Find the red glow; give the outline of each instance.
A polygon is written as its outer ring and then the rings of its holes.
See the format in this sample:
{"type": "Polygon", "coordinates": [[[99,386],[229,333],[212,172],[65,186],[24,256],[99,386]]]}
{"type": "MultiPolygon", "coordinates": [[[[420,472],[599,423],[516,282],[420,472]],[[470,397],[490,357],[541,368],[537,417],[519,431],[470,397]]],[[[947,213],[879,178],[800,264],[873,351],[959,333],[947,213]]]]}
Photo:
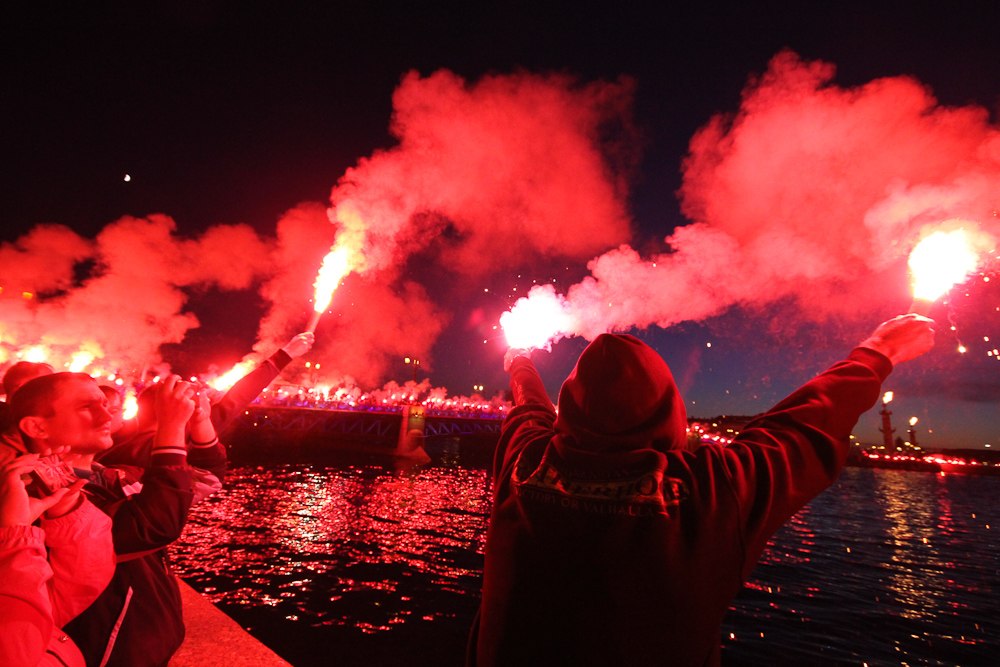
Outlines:
{"type": "Polygon", "coordinates": [[[323,313],[329,306],[334,292],[341,282],[351,270],[349,250],[343,246],[335,246],[325,257],[317,275],[314,285],[315,290],[314,297],[314,312],[323,313]]]}
{"type": "Polygon", "coordinates": [[[941,297],[956,284],[965,280],[976,268],[978,261],[978,256],[970,236],[962,228],[949,231],[936,231],[923,238],[911,252],[908,263],[913,279],[913,294],[915,299],[933,301],[941,297]]]}
{"type": "Polygon", "coordinates": [[[122,403],[122,419],[127,420],[134,418],[138,412],[137,394],[134,388],[130,388],[125,393],[122,403]]]}
{"type": "Polygon", "coordinates": [[[226,391],[254,368],[256,364],[253,361],[245,360],[236,364],[232,369],[210,381],[209,385],[213,388],[219,391],[226,391]]]}
{"type": "Polygon", "coordinates": [[[500,324],[503,329],[508,346],[513,348],[528,349],[547,347],[555,340],[572,331],[572,319],[567,310],[564,299],[549,285],[533,287],[527,297],[519,299],[511,309],[500,316],[500,324]]]}

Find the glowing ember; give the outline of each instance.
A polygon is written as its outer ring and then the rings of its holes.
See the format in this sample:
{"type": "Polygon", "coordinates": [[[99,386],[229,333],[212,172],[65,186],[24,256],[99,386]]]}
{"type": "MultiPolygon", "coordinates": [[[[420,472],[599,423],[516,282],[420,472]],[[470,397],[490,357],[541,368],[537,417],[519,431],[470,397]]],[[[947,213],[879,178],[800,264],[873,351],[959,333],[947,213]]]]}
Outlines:
{"type": "Polygon", "coordinates": [[[527,297],[519,299],[509,311],[502,314],[500,318],[500,324],[503,329],[509,347],[527,349],[546,347],[554,340],[572,331],[572,319],[567,310],[565,299],[556,293],[550,285],[533,287],[527,297]]]}
{"type": "Polygon", "coordinates": [[[48,350],[44,347],[40,345],[35,345],[24,350],[22,356],[23,360],[36,363],[44,363],[48,361],[48,350]]]}
{"type": "Polygon", "coordinates": [[[138,406],[136,393],[134,389],[130,389],[126,391],[122,404],[122,416],[126,421],[135,417],[138,411],[138,406]]]}
{"type": "Polygon", "coordinates": [[[962,228],[947,232],[938,231],[926,236],[911,252],[908,263],[913,278],[913,294],[915,299],[931,302],[942,296],[956,284],[965,280],[976,268],[978,261],[978,256],[971,240],[962,228]]]}
{"type": "Polygon", "coordinates": [[[67,367],[70,372],[81,372],[95,360],[95,355],[87,351],[82,350],[74,353],[67,367]]]}
{"type": "Polygon", "coordinates": [[[219,391],[226,391],[253,369],[255,365],[252,361],[241,361],[234,366],[231,370],[217,377],[208,383],[213,388],[219,391]]]}
{"type": "Polygon", "coordinates": [[[894,392],[890,391],[886,391],[883,396],[882,401],[885,404],[892,402],[894,396],[894,392]]]}

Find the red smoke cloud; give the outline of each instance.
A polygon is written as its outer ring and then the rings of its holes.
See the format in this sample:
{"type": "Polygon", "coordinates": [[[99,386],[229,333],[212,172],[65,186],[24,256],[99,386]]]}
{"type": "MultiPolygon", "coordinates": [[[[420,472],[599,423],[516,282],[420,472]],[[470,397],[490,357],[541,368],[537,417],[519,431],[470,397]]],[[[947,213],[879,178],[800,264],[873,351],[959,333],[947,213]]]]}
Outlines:
{"type": "Polygon", "coordinates": [[[187,298],[184,288],[215,286],[228,290],[248,288],[259,275],[269,253],[267,245],[249,227],[221,225],[211,229],[197,239],[179,239],[173,219],[161,214],[142,218],[125,217],[105,227],[93,241],[82,238],[63,226],[40,225],[16,242],[0,246],[0,284],[4,289],[0,303],[0,355],[6,360],[22,347],[40,344],[46,348],[50,362],[59,367],[82,348],[101,361],[87,370],[134,372],[160,361],[160,345],[182,341],[189,330],[199,325],[195,314],[184,311],[187,298]],[[33,298],[25,299],[21,292],[32,292],[33,298]]]}
{"type": "Polygon", "coordinates": [[[329,360],[327,366],[364,384],[386,377],[405,355],[421,359],[423,373],[432,370],[431,347],[452,315],[406,273],[414,264],[434,266],[449,282],[448,295],[473,290],[468,278],[486,276],[541,257],[581,261],[631,237],[625,203],[631,159],[631,82],[579,84],[567,76],[523,74],[487,77],[471,85],[447,70],[428,77],[408,73],[394,94],[392,130],[399,144],[362,160],[342,177],[331,193],[330,225],[314,206],[293,210],[278,225],[278,255],[271,261],[277,270],[262,292],[271,305],[261,328],[257,350],[265,355],[306,323],[303,307],[309,300],[316,270],[334,238],[361,253],[364,264],[335,294],[330,313],[320,322],[315,356],[329,360]]]}
{"type": "Polygon", "coordinates": [[[700,320],[736,305],[757,307],[790,297],[801,301],[803,318],[820,320],[835,313],[842,317],[866,316],[876,309],[901,312],[908,304],[904,260],[925,227],[953,217],[973,220],[996,240],[999,233],[996,211],[1000,205],[1000,134],[980,107],[947,108],[939,106],[928,89],[909,77],[884,78],[850,90],[833,85],[834,66],[819,62],[804,62],[791,52],[778,53],[763,76],[749,82],[736,114],[716,116],[692,138],[679,194],[684,214],[694,222],[665,238],[672,251],[646,259],[625,245],[590,261],[591,276],[568,289],[568,307],[580,324],[576,333],[591,337],[603,331],[700,320]]]}
{"type": "Polygon", "coordinates": [[[423,268],[450,282],[446,295],[464,297],[482,286],[473,281],[553,259],[569,264],[590,260],[591,275],[565,292],[567,306],[580,324],[573,333],[591,337],[603,331],[702,320],[737,305],[752,308],[800,300],[809,319],[902,310],[908,302],[904,259],[924,227],[952,217],[969,218],[997,236],[1000,139],[985,110],[977,107],[942,108],[927,89],[908,77],[885,78],[850,90],[832,84],[834,67],[785,52],[745,88],[740,110],[713,118],[692,138],[679,197],[689,223],[667,237],[669,252],[645,257],[625,244],[633,240],[626,204],[636,142],[631,125],[632,83],[627,80],[581,84],[566,75],[491,75],[471,84],[444,70],[427,77],[407,74],[393,96],[392,131],[399,144],[360,160],[332,189],[330,206],[307,202],[287,212],[277,224],[275,238],[261,238],[245,225],[215,226],[196,238],[180,238],[170,217],[123,218],[87,240],[60,226],[40,226],[15,243],[0,246],[0,340],[4,354],[38,342],[60,349],[64,359],[84,344],[122,369],[157,362],[161,344],[179,342],[199,321],[186,305],[191,290],[259,288],[266,307],[254,353],[267,356],[305,326],[311,310],[312,284],[322,258],[335,240],[349,239],[363,252],[366,264],[346,279],[321,323],[314,357],[323,361],[323,376],[348,376],[371,386],[395,372],[403,355],[421,359],[424,373],[432,368],[431,348],[452,315],[440,301],[441,290],[419,283],[423,268]]]}
{"type": "Polygon", "coordinates": [[[630,159],[628,147],[632,85],[629,81],[578,85],[569,77],[531,75],[489,76],[472,85],[447,70],[423,78],[413,72],[405,76],[394,95],[393,133],[399,140],[399,147],[376,153],[348,171],[332,191],[333,218],[345,226],[343,232],[361,235],[368,270],[391,270],[412,254],[429,248],[452,272],[478,277],[533,257],[582,259],[629,238],[629,222],[625,206],[630,159]],[[608,126],[626,130],[615,132],[616,143],[601,140],[608,126]]]}
{"type": "Polygon", "coordinates": [[[265,311],[251,358],[265,357],[306,326],[316,270],[334,239],[355,238],[366,262],[341,288],[321,324],[314,358],[325,359],[324,375],[346,376],[371,386],[392,373],[404,355],[421,359],[423,373],[432,370],[431,348],[452,314],[434,299],[439,292],[462,298],[475,289],[468,280],[546,257],[579,262],[631,237],[626,207],[628,173],[632,167],[631,82],[580,84],[568,76],[523,74],[487,77],[471,85],[447,70],[428,76],[406,75],[395,93],[392,130],[399,144],[362,160],[333,187],[330,209],[315,203],[300,204],[278,220],[275,239],[261,239],[248,226],[214,226],[195,239],[178,238],[173,220],[164,215],[120,219],[89,241],[62,227],[40,227],[16,243],[3,246],[3,341],[8,358],[23,346],[43,341],[58,364],[83,345],[118,368],[138,368],[158,362],[160,345],[181,342],[199,319],[185,308],[190,290],[242,290],[259,283],[265,311]],[[431,295],[408,271],[429,264],[451,285],[431,295]],[[16,296],[23,290],[43,294],[31,302],[16,296]]]}

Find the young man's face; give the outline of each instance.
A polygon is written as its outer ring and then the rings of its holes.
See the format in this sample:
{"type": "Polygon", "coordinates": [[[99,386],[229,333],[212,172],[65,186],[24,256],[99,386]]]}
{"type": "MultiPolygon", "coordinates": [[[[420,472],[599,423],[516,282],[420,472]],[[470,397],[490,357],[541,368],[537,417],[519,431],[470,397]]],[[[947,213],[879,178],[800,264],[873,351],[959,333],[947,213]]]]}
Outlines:
{"type": "Polygon", "coordinates": [[[47,436],[47,446],[51,448],[69,446],[73,454],[95,454],[112,446],[111,427],[111,416],[106,408],[107,398],[94,381],[82,378],[72,378],[61,385],[59,393],[52,403],[52,416],[44,418],[47,436]]]}

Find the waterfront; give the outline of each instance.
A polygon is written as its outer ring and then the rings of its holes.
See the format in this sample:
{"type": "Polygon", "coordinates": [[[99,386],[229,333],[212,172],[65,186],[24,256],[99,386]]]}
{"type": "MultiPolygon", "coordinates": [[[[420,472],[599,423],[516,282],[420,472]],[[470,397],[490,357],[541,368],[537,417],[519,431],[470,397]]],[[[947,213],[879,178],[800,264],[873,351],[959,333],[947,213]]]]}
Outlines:
{"type": "MultiPolygon", "coordinates": [[[[356,461],[333,464],[280,464],[234,468],[226,490],[194,509],[183,540],[173,549],[176,565],[186,580],[265,643],[295,665],[460,665],[467,631],[477,603],[490,491],[486,469],[439,464],[409,471],[356,461]]],[[[849,468],[836,485],[806,508],[776,536],[749,583],[728,614],[722,638],[724,664],[989,664],[1000,649],[996,596],[1000,590],[1000,549],[994,537],[1000,520],[995,504],[1000,478],[849,468]]]]}

